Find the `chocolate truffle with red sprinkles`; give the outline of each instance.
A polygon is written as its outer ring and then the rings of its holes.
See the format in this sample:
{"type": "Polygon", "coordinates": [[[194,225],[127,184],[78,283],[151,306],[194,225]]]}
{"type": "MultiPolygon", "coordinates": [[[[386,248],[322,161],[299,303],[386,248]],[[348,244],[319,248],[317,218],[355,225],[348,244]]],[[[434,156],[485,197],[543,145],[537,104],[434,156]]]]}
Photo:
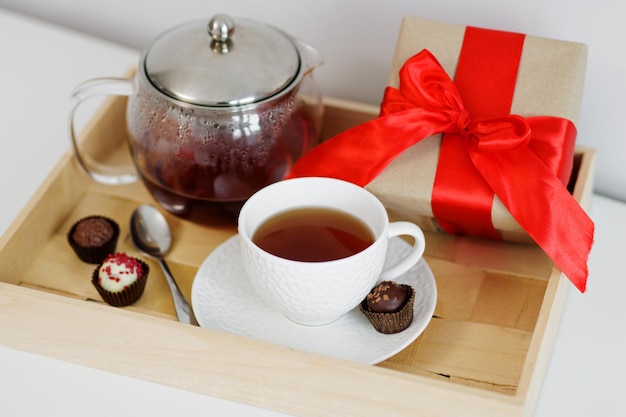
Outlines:
{"type": "Polygon", "coordinates": [[[92,275],[92,283],[98,291],[104,301],[113,306],[118,307],[126,306],[134,303],[140,298],[144,291],[149,271],[149,267],[147,263],[139,259],[128,256],[126,253],[120,252],[108,256],[94,271],[92,275]]]}

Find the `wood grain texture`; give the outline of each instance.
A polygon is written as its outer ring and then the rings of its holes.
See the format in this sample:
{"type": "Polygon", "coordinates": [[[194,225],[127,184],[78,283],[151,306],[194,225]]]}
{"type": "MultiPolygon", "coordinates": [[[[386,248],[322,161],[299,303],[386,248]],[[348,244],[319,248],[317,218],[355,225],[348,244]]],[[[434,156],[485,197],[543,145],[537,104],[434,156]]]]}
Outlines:
{"type": "MultiPolygon", "coordinates": [[[[118,250],[141,256],[132,246],[128,234],[128,218],[138,203],[156,203],[140,183],[122,186],[105,186],[95,183],[79,170],[70,152],[62,159],[0,241],[0,343],[6,346],[193,391],[299,415],[379,415],[382,408],[387,415],[488,416],[513,416],[532,415],[550,353],[569,283],[535,245],[491,242],[427,232],[427,259],[438,285],[438,302],[434,317],[424,333],[408,348],[377,366],[367,366],[325,357],[176,322],[173,305],[165,280],[156,262],[146,259],[152,268],[145,294],[135,305],[118,310],[103,303],[88,279],[94,266],[80,262],[67,243],[65,235],[75,220],[90,214],[104,214],[118,221],[121,229],[118,250]]],[[[190,298],[191,288],[198,266],[212,250],[236,232],[234,224],[218,219],[209,227],[167,214],[175,241],[167,260],[185,295],[190,298]]],[[[83,142],[95,159],[103,161],[121,161],[125,150],[124,99],[109,100],[83,134],[83,142]],[[109,145],[89,144],[106,137],[109,145]]],[[[325,133],[326,137],[377,115],[376,107],[326,98],[325,133]]],[[[594,151],[582,148],[577,151],[576,175],[571,188],[574,195],[584,206],[590,202],[594,151]]]]}

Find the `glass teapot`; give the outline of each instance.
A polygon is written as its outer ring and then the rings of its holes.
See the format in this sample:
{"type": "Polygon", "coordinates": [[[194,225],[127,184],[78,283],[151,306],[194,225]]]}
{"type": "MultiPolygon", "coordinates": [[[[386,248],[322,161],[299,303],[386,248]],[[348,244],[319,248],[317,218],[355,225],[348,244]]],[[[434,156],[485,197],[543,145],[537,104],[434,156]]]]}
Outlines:
{"type": "Polygon", "coordinates": [[[162,33],[142,54],[136,75],[132,78],[100,78],[87,81],[76,88],[71,95],[69,127],[73,149],[80,166],[96,181],[107,184],[124,184],[141,179],[154,197],[163,207],[174,214],[185,215],[216,203],[228,206],[236,211],[250,195],[266,185],[284,178],[294,161],[318,143],[323,109],[320,90],[311,72],[323,62],[317,49],[267,24],[248,19],[234,19],[221,13],[208,20],[191,21],[162,33]],[[82,152],[74,130],[74,117],[78,105],[86,99],[98,95],[128,95],[126,118],[129,145],[134,167],[128,167],[128,173],[109,175],[82,152]]]}

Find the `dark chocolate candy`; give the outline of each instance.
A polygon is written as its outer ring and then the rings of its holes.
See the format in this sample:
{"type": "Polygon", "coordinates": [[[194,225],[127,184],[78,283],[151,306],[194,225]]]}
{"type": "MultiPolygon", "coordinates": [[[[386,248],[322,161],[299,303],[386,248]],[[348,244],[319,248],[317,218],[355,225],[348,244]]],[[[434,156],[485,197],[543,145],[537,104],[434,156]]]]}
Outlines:
{"type": "Polygon", "coordinates": [[[368,294],[366,298],[366,303],[369,311],[381,313],[391,313],[399,311],[404,305],[410,295],[409,289],[392,281],[383,281],[368,294]]]}
{"type": "Polygon", "coordinates": [[[96,247],[101,246],[110,241],[114,234],[114,230],[109,221],[99,217],[90,217],[81,221],[77,224],[72,236],[72,237],[77,244],[84,247],[96,247]]]}

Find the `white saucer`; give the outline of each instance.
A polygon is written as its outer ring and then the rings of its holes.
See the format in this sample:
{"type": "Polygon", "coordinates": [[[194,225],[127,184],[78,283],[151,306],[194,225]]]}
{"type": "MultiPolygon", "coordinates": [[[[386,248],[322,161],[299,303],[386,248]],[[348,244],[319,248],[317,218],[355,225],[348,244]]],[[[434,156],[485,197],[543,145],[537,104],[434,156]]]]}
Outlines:
{"type": "MultiPolygon", "coordinates": [[[[394,281],[411,285],[415,291],[414,319],[410,327],[401,332],[389,335],[378,333],[358,309],[354,309],[333,323],[322,326],[305,326],[294,323],[268,305],[251,287],[240,260],[239,237],[235,235],[217,248],[203,261],[196,275],[192,289],[192,304],[195,316],[200,326],[228,332],[297,349],[367,364],[375,364],[393,356],[414,341],[423,331],[431,319],[435,308],[437,293],[435,280],[429,266],[422,258],[415,267],[394,281]]],[[[389,241],[388,262],[397,258],[410,246],[398,237],[389,241]]]]}

